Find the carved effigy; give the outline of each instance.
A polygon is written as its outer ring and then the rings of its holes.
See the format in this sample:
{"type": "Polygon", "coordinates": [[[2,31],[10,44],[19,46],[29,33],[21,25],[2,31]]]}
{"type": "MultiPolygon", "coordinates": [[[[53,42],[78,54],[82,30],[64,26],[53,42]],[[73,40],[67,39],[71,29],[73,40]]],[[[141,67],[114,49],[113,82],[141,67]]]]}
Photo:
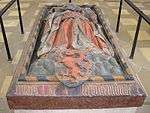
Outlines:
{"type": "Polygon", "coordinates": [[[69,87],[75,87],[80,85],[89,80],[94,76],[96,77],[98,76],[102,77],[105,81],[113,80],[113,76],[118,77],[123,76],[124,73],[114,57],[114,52],[111,46],[104,36],[101,30],[101,26],[97,23],[97,15],[89,8],[82,8],[72,4],[69,4],[61,9],[49,14],[46,20],[46,25],[44,29],[44,33],[41,40],[41,44],[37,52],[38,57],[31,65],[29,72],[29,76],[56,76],[60,82],[69,87]]]}

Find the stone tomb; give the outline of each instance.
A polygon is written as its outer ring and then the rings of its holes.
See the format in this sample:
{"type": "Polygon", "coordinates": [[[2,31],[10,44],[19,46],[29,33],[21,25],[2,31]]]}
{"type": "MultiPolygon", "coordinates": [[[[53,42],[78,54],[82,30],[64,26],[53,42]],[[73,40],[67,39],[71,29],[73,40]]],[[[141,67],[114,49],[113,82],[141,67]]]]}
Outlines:
{"type": "Polygon", "coordinates": [[[122,76],[117,77],[113,76],[113,80],[101,79],[101,77],[95,78],[91,81],[88,81],[81,85],[77,87],[70,88],[65,86],[61,83],[60,83],[56,77],[44,77],[28,76],[28,69],[30,68],[32,60],[34,59],[43,33],[43,29],[45,25],[45,20],[49,12],[55,12],[59,8],[64,6],[54,5],[52,6],[45,6],[39,13],[37,17],[25,46],[20,60],[14,73],[14,77],[10,87],[8,91],[7,96],[8,104],[11,109],[95,109],[108,108],[137,107],[142,106],[145,99],[146,95],[143,88],[136,75],[132,71],[131,67],[128,64],[127,60],[125,59],[125,55],[122,50],[119,46],[117,37],[111,30],[108,23],[107,23],[103,13],[100,9],[95,6],[85,5],[79,7],[86,8],[90,8],[94,11],[97,16],[97,20],[101,27],[103,34],[112,47],[115,54],[114,56],[117,61],[121,67],[124,73],[122,76]]]}

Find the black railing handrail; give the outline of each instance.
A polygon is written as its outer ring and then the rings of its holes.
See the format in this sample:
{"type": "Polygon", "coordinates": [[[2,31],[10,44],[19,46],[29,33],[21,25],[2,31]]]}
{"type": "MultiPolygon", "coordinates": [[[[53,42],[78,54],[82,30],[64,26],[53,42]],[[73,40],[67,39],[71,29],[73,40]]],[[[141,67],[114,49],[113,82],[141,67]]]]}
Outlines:
{"type": "Polygon", "coordinates": [[[21,13],[20,4],[19,0],[12,0],[8,2],[4,7],[4,9],[3,7],[0,11],[0,24],[2,31],[4,42],[7,54],[8,58],[8,61],[12,61],[11,55],[8,43],[7,39],[7,35],[6,34],[4,25],[2,16],[3,16],[4,13],[16,2],[18,7],[18,11],[20,23],[21,33],[24,34],[23,23],[21,13]]]}
{"type": "Polygon", "coordinates": [[[134,6],[134,2],[133,4],[130,0],[124,0],[128,5],[134,9],[134,11],[136,11],[149,25],[150,23],[150,19],[147,15],[142,12],[144,11],[141,11],[135,4],[134,6]]]}
{"type": "Polygon", "coordinates": [[[8,9],[8,8],[12,6],[16,0],[11,0],[5,7],[1,9],[0,14],[0,18],[8,9]]]}
{"type": "Polygon", "coordinates": [[[118,17],[117,21],[116,32],[119,32],[119,27],[121,15],[122,5],[123,1],[125,1],[127,4],[128,5],[137,13],[139,17],[137,25],[135,34],[133,43],[131,52],[129,58],[132,59],[133,59],[135,53],[135,49],[137,44],[138,37],[141,25],[142,18],[144,20],[150,25],[150,19],[147,15],[142,12],[144,11],[141,11],[134,3],[133,4],[131,0],[124,0],[120,0],[120,4],[119,8],[118,17]]]}

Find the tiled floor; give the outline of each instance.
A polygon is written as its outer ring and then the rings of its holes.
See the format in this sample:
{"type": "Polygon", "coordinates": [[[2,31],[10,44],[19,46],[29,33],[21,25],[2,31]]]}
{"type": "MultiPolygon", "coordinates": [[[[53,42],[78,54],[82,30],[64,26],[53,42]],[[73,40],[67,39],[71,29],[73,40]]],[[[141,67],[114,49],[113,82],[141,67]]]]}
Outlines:
{"type": "Polygon", "coordinates": [[[124,108],[120,109],[116,108],[114,109],[100,109],[102,110],[96,109],[94,109],[90,110],[92,109],[88,110],[85,109],[77,110],[78,109],[74,110],[76,109],[70,110],[39,110],[27,112],[26,110],[20,110],[22,111],[18,110],[14,112],[17,113],[31,113],[29,112],[34,113],[134,113],[136,110],[136,108],[130,108],[126,109],[128,108],[124,108]]]}
{"type": "MultiPolygon", "coordinates": [[[[0,84],[0,113],[8,113],[8,109],[6,106],[6,102],[5,95],[12,79],[12,73],[15,68],[15,67],[19,60],[23,49],[23,47],[26,41],[31,28],[36,17],[41,7],[42,7],[46,4],[63,4],[67,3],[67,0],[20,0],[21,2],[21,7],[25,30],[25,34],[20,34],[20,28],[18,18],[18,14],[16,4],[3,16],[4,20],[4,26],[5,24],[8,39],[11,52],[13,59],[12,63],[7,62],[7,58],[3,39],[2,35],[0,30],[0,84]],[[5,108],[7,109],[2,109],[5,108]]],[[[149,77],[150,69],[150,26],[143,21],[142,20],[142,24],[135,56],[133,60],[130,60],[131,63],[134,64],[134,71],[137,73],[147,92],[150,96],[150,86],[149,88],[150,75],[149,77]]],[[[125,4],[124,5],[122,13],[121,20],[120,32],[117,34],[119,38],[120,44],[124,49],[128,56],[129,56],[132,44],[135,31],[137,22],[137,18],[138,18],[134,11],[125,4]]],[[[119,2],[115,2],[118,0],[73,0],[78,4],[93,4],[97,5],[102,8],[106,16],[110,22],[111,26],[112,29],[115,30],[117,16],[118,10],[119,2]]],[[[150,16],[150,1],[148,0],[144,0],[140,2],[139,1],[141,0],[134,0],[137,6],[144,12],[148,15],[150,16]]],[[[138,110],[138,113],[149,113],[150,111],[150,99],[147,99],[145,103],[144,108],[138,110]]],[[[9,0],[0,0],[0,9],[5,6],[5,5],[9,0]]]]}

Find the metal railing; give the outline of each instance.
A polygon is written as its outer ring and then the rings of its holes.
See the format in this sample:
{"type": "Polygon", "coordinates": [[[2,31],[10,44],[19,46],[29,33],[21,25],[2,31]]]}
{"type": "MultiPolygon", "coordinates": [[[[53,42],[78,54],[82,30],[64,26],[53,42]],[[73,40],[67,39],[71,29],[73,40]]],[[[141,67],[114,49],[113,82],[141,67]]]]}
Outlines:
{"type": "Polygon", "coordinates": [[[129,0],[120,0],[120,4],[119,8],[118,17],[116,29],[116,32],[119,32],[119,27],[121,14],[123,1],[124,1],[136,12],[139,16],[137,25],[135,34],[133,43],[131,52],[129,58],[132,59],[133,59],[134,56],[137,43],[139,33],[142,19],[146,21],[144,22],[147,22],[150,26],[150,18],[146,15],[137,7],[135,6],[137,5],[132,4],[134,3],[129,0]]]}
{"type": "Polygon", "coordinates": [[[7,38],[5,29],[2,16],[3,16],[3,13],[4,15],[6,11],[16,2],[17,2],[18,10],[19,17],[20,23],[21,33],[24,34],[23,23],[21,13],[20,5],[19,0],[10,0],[12,1],[8,2],[6,6],[0,10],[0,22],[3,36],[5,46],[7,54],[8,60],[8,61],[12,61],[12,59],[9,47],[7,38]]]}

